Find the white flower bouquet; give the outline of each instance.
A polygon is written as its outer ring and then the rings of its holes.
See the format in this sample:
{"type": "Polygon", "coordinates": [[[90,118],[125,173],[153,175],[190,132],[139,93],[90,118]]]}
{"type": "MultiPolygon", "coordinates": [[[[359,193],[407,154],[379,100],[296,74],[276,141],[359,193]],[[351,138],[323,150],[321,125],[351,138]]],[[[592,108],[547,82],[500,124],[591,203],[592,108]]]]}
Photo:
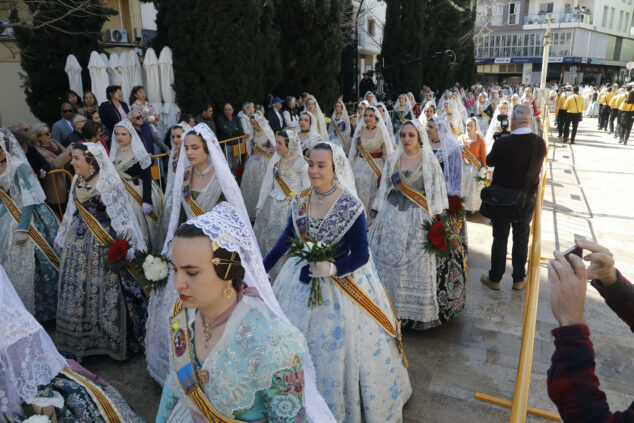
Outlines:
{"type": "Polygon", "coordinates": [[[143,252],[137,252],[133,261],[137,269],[139,270],[135,276],[136,283],[148,296],[151,290],[162,287],[166,285],[169,272],[169,263],[167,258],[162,256],[156,256],[143,252]]]}
{"type": "Polygon", "coordinates": [[[477,176],[475,178],[478,184],[481,184],[485,186],[489,186],[491,182],[491,180],[489,177],[489,170],[486,166],[482,166],[479,171],[477,176]]]}

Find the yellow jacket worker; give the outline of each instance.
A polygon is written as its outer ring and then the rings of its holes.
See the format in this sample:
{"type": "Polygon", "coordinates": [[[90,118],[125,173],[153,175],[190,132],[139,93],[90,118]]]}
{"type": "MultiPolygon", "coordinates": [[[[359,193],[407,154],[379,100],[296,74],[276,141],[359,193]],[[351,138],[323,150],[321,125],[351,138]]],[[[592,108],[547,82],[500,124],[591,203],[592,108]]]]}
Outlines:
{"type": "Polygon", "coordinates": [[[566,111],[566,122],[563,135],[563,143],[568,142],[570,136],[570,144],[574,144],[577,130],[578,124],[582,117],[582,113],[585,109],[585,101],[579,94],[579,87],[575,86],[573,89],[573,94],[567,97],[563,107],[566,111]],[[572,133],[570,133],[570,127],[572,124],[572,133]]]}

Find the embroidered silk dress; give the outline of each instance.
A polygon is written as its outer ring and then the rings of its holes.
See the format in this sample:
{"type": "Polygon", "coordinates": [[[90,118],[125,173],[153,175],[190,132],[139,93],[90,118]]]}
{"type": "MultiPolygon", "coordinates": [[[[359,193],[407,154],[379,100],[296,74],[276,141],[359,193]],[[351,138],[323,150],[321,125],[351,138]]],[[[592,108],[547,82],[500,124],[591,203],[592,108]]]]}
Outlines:
{"type": "MultiPolygon", "coordinates": [[[[301,423],[307,421],[304,398],[304,376],[302,355],[304,340],[298,331],[275,316],[259,298],[244,296],[239,301],[226,323],[223,333],[201,365],[196,358],[192,364],[209,373],[209,377],[202,390],[214,409],[222,415],[244,422],[278,422],[301,423]]],[[[194,420],[193,413],[198,414],[196,407],[185,393],[178,379],[174,358],[170,351],[170,372],[163,389],[159,410],[156,423],[191,423],[205,421],[200,414],[194,420]]],[[[191,333],[194,334],[195,309],[186,310],[191,333]]],[[[194,349],[193,335],[188,347],[194,349]]]]}
{"type": "MultiPolygon", "coordinates": [[[[285,229],[291,209],[290,200],[286,197],[279,184],[274,178],[265,178],[269,183],[261,188],[259,213],[255,223],[254,229],[262,255],[264,256],[273,249],[278,239],[285,229]]],[[[304,188],[310,186],[310,181],[307,173],[308,165],[301,155],[289,163],[278,162],[279,175],[294,193],[298,193],[304,188]]],[[[283,261],[269,271],[270,279],[274,280],[282,266],[283,261]]]]}
{"type": "Polygon", "coordinates": [[[350,129],[343,115],[339,115],[333,119],[331,117],[331,128],[329,136],[329,141],[341,147],[344,151],[348,150],[350,142],[350,129]],[[339,136],[333,125],[337,125],[337,126],[347,145],[343,145],[339,136]]]}
{"type": "Polygon", "coordinates": [[[117,158],[113,161],[115,167],[121,178],[126,180],[142,199],[142,202],[147,203],[152,205],[154,215],[157,219],[155,222],[150,216],[143,213],[141,204],[129,194],[131,207],[145,241],[152,251],[157,252],[161,250],[161,232],[158,219],[160,217],[163,201],[163,196],[161,191],[156,182],[152,180],[151,172],[150,168],[142,169],[138,161],[131,151],[130,154],[123,157],[117,158]]]}
{"type": "MultiPolygon", "coordinates": [[[[465,199],[464,206],[467,211],[478,211],[481,203],[480,192],[484,185],[476,180],[480,171],[475,164],[465,157],[463,152],[463,166],[462,189],[462,194],[465,199]]],[[[462,136],[459,140],[463,147],[468,149],[478,160],[481,166],[486,167],[486,143],[478,133],[475,141],[470,141],[467,135],[462,136]]]]}
{"type": "Polygon", "coordinates": [[[28,231],[29,225],[33,225],[52,249],[60,225],[55,216],[44,202],[25,206],[23,202],[22,190],[31,190],[30,183],[37,183],[35,178],[28,178],[32,171],[27,163],[16,163],[15,171],[11,173],[10,166],[0,177],[0,188],[7,193],[15,205],[21,212],[21,219],[17,223],[5,205],[3,201],[0,201],[0,264],[5,267],[14,287],[28,311],[41,323],[55,318],[57,301],[57,290],[58,272],[43,252],[35,244],[30,237],[22,244],[15,243],[14,239],[17,231],[28,231]]]}
{"type": "Polygon", "coordinates": [[[389,172],[385,177],[385,192],[377,194],[385,198],[381,208],[374,206],[378,213],[368,235],[373,259],[380,278],[386,288],[397,316],[406,325],[419,329],[426,329],[440,325],[437,295],[436,266],[436,256],[423,250],[423,246],[427,239],[427,231],[423,228],[424,224],[431,221],[432,217],[427,212],[404,195],[393,183],[390,175],[398,171],[403,182],[408,186],[426,195],[423,174],[423,166],[422,161],[414,171],[401,171],[400,166],[400,152],[394,152],[389,158],[385,170],[389,172]]]}
{"type": "Polygon", "coordinates": [[[240,185],[240,189],[251,220],[255,220],[256,214],[256,209],[262,184],[268,163],[270,159],[255,149],[255,144],[259,147],[270,154],[273,154],[274,145],[272,145],[266,133],[262,130],[255,132],[255,136],[251,139],[249,149],[249,157],[247,161],[240,185]]]}
{"type": "MultiPolygon", "coordinates": [[[[357,192],[367,214],[372,206],[375,196],[378,190],[379,180],[375,173],[365,159],[357,149],[357,153],[354,157],[350,157],[351,165],[354,175],[357,192]]],[[[382,132],[378,127],[371,134],[365,129],[361,129],[360,136],[353,138],[353,142],[360,142],[366,150],[373,158],[379,170],[383,169],[385,161],[385,154],[390,152],[385,152],[385,143],[382,132]]],[[[386,141],[391,145],[391,140],[386,141]]]]}
{"type": "MultiPolygon", "coordinates": [[[[59,294],[57,308],[57,324],[55,336],[56,344],[61,353],[74,357],[83,357],[93,355],[107,355],[117,360],[125,360],[143,349],[147,308],[144,297],[133,278],[126,269],[118,273],[107,269],[107,251],[93,234],[79,212],[76,212],[66,233],[61,259],[59,294]]],[[[126,234],[117,234],[113,228],[100,194],[96,187],[76,185],[73,193],[74,197],[101,225],[106,232],[115,239],[121,239],[126,234]]]]}
{"type": "MultiPolygon", "coordinates": [[[[307,263],[295,257],[289,257],[272,287],[282,309],[293,325],[301,331],[306,339],[316,371],[318,388],[338,422],[366,422],[371,423],[402,422],[402,407],[411,394],[411,385],[395,340],[364,310],[354,302],[328,278],[320,278],[323,305],[311,309],[307,306],[311,289],[307,263]]],[[[339,243],[342,258],[335,260],[339,276],[349,275],[358,287],[395,323],[387,295],[377,273],[369,253],[363,205],[356,197],[344,190],[324,219],[309,218],[307,233],[314,242],[339,243]]],[[[265,268],[270,269],[285,253],[289,247],[288,238],[300,235],[296,224],[299,214],[297,196],[292,203],[292,212],[286,228],[275,247],[264,260],[265,268]]]]}

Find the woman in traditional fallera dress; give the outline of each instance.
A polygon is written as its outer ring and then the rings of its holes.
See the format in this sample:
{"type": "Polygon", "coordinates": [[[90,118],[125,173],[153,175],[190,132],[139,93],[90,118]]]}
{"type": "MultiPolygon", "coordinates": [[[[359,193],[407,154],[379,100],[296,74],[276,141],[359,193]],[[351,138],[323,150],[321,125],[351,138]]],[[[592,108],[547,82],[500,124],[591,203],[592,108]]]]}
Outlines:
{"type": "Polygon", "coordinates": [[[345,105],[342,100],[337,100],[331,119],[329,130],[330,138],[330,142],[334,143],[342,147],[346,151],[350,148],[350,143],[351,123],[345,105]]]}
{"type": "Polygon", "coordinates": [[[376,96],[375,96],[373,92],[369,91],[364,95],[364,99],[363,99],[367,104],[367,106],[376,106],[377,104],[376,96]]]}
{"type": "Polygon", "coordinates": [[[159,217],[161,213],[163,199],[162,192],[156,182],[152,180],[151,171],[152,158],[146,149],[137,132],[128,120],[122,120],[113,127],[113,140],[110,153],[110,158],[118,172],[130,198],[130,203],[139,227],[143,235],[146,245],[153,251],[160,251],[162,246],[160,241],[161,235],[159,227],[159,217]]]}
{"type": "Polygon", "coordinates": [[[312,263],[293,257],[288,258],[272,287],[280,304],[290,321],[305,335],[315,366],[318,388],[338,422],[402,422],[402,407],[411,394],[411,386],[400,347],[400,330],[384,288],[375,269],[369,252],[363,205],[356,196],[351,170],[343,151],[334,144],[322,143],[314,147],[310,156],[309,173],[312,185],[294,198],[287,226],[275,247],[265,258],[265,269],[271,269],[290,247],[290,238],[301,237],[308,241],[337,245],[339,250],[335,260],[312,263]],[[308,304],[311,288],[311,278],[319,278],[323,303],[312,308],[308,304]]]}
{"type": "Polygon", "coordinates": [[[54,319],[56,311],[59,258],[53,246],[60,225],[53,213],[45,203],[46,196],[38,180],[28,162],[21,147],[12,133],[3,129],[0,133],[0,206],[0,262],[11,276],[16,290],[29,312],[42,322],[54,319]],[[29,227],[33,228],[29,234],[29,227]]]}
{"type": "Polygon", "coordinates": [[[382,116],[375,107],[370,106],[365,109],[363,122],[357,127],[348,157],[354,174],[356,189],[358,196],[367,212],[369,212],[378,188],[380,174],[387,156],[394,149],[382,116]],[[367,157],[362,152],[362,148],[367,153],[367,157]]]}
{"type": "MultiPolygon", "coordinates": [[[[290,211],[290,203],[294,195],[311,184],[307,173],[308,165],[303,156],[298,138],[292,131],[280,131],[276,138],[276,152],[268,165],[262,185],[257,206],[257,216],[254,228],[260,249],[263,255],[267,254],[275,245],[287,224],[290,211]]],[[[283,263],[280,263],[269,271],[272,281],[276,277],[283,263]]]]}
{"type": "Polygon", "coordinates": [[[477,119],[481,129],[486,132],[489,126],[492,122],[492,117],[494,113],[494,109],[489,100],[488,96],[485,92],[481,92],[476,103],[474,107],[474,117],[477,119]]]}
{"type": "Polygon", "coordinates": [[[314,117],[316,129],[320,136],[320,141],[328,141],[328,129],[326,124],[325,117],[317,101],[314,96],[309,96],[305,101],[304,111],[311,113],[314,117]]]}
{"type": "MultiPolygon", "coordinates": [[[[162,253],[166,257],[170,254],[174,233],[180,223],[209,211],[219,202],[222,194],[230,202],[238,201],[244,204],[236,181],[230,170],[224,154],[215,135],[205,123],[199,123],[192,129],[186,132],[181,147],[173,183],[171,212],[162,253]]],[[[167,286],[152,291],[149,302],[149,316],[145,341],[148,370],[151,376],[162,385],[168,373],[168,317],[173,303],[176,299],[177,295],[173,287],[173,278],[168,278],[167,286]]],[[[244,220],[249,220],[245,210],[244,220]]]]}
{"type": "Polygon", "coordinates": [[[407,95],[405,94],[400,94],[394,107],[394,111],[391,120],[392,125],[396,140],[399,145],[398,139],[400,132],[400,128],[405,121],[415,118],[412,105],[407,95]]]}
{"type": "Polygon", "coordinates": [[[143,295],[128,270],[115,271],[108,268],[107,249],[116,239],[126,239],[130,244],[128,259],[136,252],[147,249],[131,207],[129,198],[117,172],[100,144],[86,143],[74,145],[71,163],[75,170],[67,207],[55,244],[62,251],[57,309],[56,344],[62,353],[79,358],[92,355],[107,355],[117,360],[125,360],[143,349],[147,308],[143,295]]]}
{"type": "Polygon", "coordinates": [[[363,123],[363,119],[365,110],[369,105],[365,100],[360,101],[362,102],[357,103],[356,110],[356,115],[354,115],[353,126],[351,136],[353,136],[356,132],[356,128],[357,128],[363,123]]]}
{"type": "Polygon", "coordinates": [[[251,115],[250,124],[252,127],[253,136],[247,145],[248,149],[248,158],[241,181],[240,187],[250,219],[254,221],[256,217],[256,209],[263,180],[269,162],[275,149],[275,136],[266,119],[259,115],[251,115]]]}
{"type": "Polygon", "coordinates": [[[479,176],[481,168],[486,168],[486,147],[483,135],[475,118],[471,117],[465,121],[466,133],[458,138],[462,153],[463,161],[462,194],[465,199],[464,206],[467,211],[474,212],[478,211],[481,205],[480,192],[485,185],[475,179],[479,176]]]}
{"type": "Polygon", "coordinates": [[[447,197],[442,169],[432,151],[425,130],[416,119],[404,123],[401,128],[401,145],[398,150],[390,154],[383,169],[384,176],[381,181],[381,185],[370,214],[370,228],[368,236],[373,259],[382,282],[385,286],[394,307],[396,315],[403,325],[419,329],[425,329],[439,325],[439,310],[437,294],[436,267],[436,258],[434,254],[425,251],[423,246],[427,239],[427,232],[424,228],[425,223],[431,222],[433,216],[442,213],[447,207],[447,197]],[[415,196],[407,195],[410,189],[425,197],[426,204],[415,196]]]}
{"type": "Polygon", "coordinates": [[[299,128],[298,137],[303,153],[307,155],[312,147],[314,145],[322,141],[321,137],[317,129],[317,121],[315,117],[312,113],[306,111],[302,111],[299,116],[299,128]]]}
{"type": "MultiPolygon", "coordinates": [[[[464,308],[466,299],[467,255],[466,222],[464,217],[455,223],[460,234],[464,239],[459,248],[455,249],[446,257],[436,259],[436,271],[437,291],[439,310],[438,323],[444,323],[456,317],[464,308]]],[[[461,196],[462,188],[462,165],[463,161],[460,149],[445,117],[434,117],[428,120],[427,132],[433,152],[438,160],[443,171],[447,196],[461,196]]]]}
{"type": "Polygon", "coordinates": [[[170,310],[170,374],[165,383],[156,422],[183,423],[209,421],[283,422],[317,422],[334,423],[334,419],[315,385],[315,373],[305,339],[283,314],[271,290],[250,225],[234,207],[223,201],[210,212],[189,221],[177,230],[171,255],[174,283],[180,297],[170,310]]]}
{"type": "Polygon", "coordinates": [[[48,334],[26,309],[14,289],[4,269],[0,265],[0,364],[0,414],[8,421],[23,421],[24,417],[24,406],[31,406],[34,412],[50,416],[55,415],[56,421],[75,422],[108,423],[112,416],[104,413],[103,405],[109,405],[120,420],[127,423],[143,423],[113,387],[72,360],[67,360],[60,355],[48,334]],[[95,397],[95,391],[101,395],[95,397]]]}
{"type": "Polygon", "coordinates": [[[396,147],[397,143],[396,137],[394,131],[391,118],[388,110],[385,104],[381,102],[379,102],[376,107],[380,113],[386,126],[389,135],[394,148],[396,147]]]}
{"type": "MultiPolygon", "coordinates": [[[[501,124],[497,117],[501,114],[508,115],[510,123],[510,116],[512,112],[512,109],[509,104],[506,100],[502,100],[494,113],[492,118],[491,123],[486,131],[485,139],[486,153],[488,154],[493,146],[494,140],[495,142],[494,134],[502,131],[501,124]]],[[[510,127],[508,130],[510,131],[510,127]]]]}

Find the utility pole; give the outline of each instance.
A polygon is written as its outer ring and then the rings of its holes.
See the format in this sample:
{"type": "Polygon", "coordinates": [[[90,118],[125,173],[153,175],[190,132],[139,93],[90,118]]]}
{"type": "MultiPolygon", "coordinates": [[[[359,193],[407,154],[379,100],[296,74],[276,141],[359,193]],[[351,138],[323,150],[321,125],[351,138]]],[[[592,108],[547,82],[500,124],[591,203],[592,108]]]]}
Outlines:
{"type": "MultiPolygon", "coordinates": [[[[546,83],[548,67],[550,45],[552,44],[552,36],[550,28],[550,24],[551,18],[549,14],[547,22],[547,29],[545,34],[543,38],[543,52],[542,65],[540,86],[541,96],[540,96],[543,101],[548,97],[545,92],[546,90],[546,83]]],[[[541,104],[543,109],[544,103],[541,104]]]]}

